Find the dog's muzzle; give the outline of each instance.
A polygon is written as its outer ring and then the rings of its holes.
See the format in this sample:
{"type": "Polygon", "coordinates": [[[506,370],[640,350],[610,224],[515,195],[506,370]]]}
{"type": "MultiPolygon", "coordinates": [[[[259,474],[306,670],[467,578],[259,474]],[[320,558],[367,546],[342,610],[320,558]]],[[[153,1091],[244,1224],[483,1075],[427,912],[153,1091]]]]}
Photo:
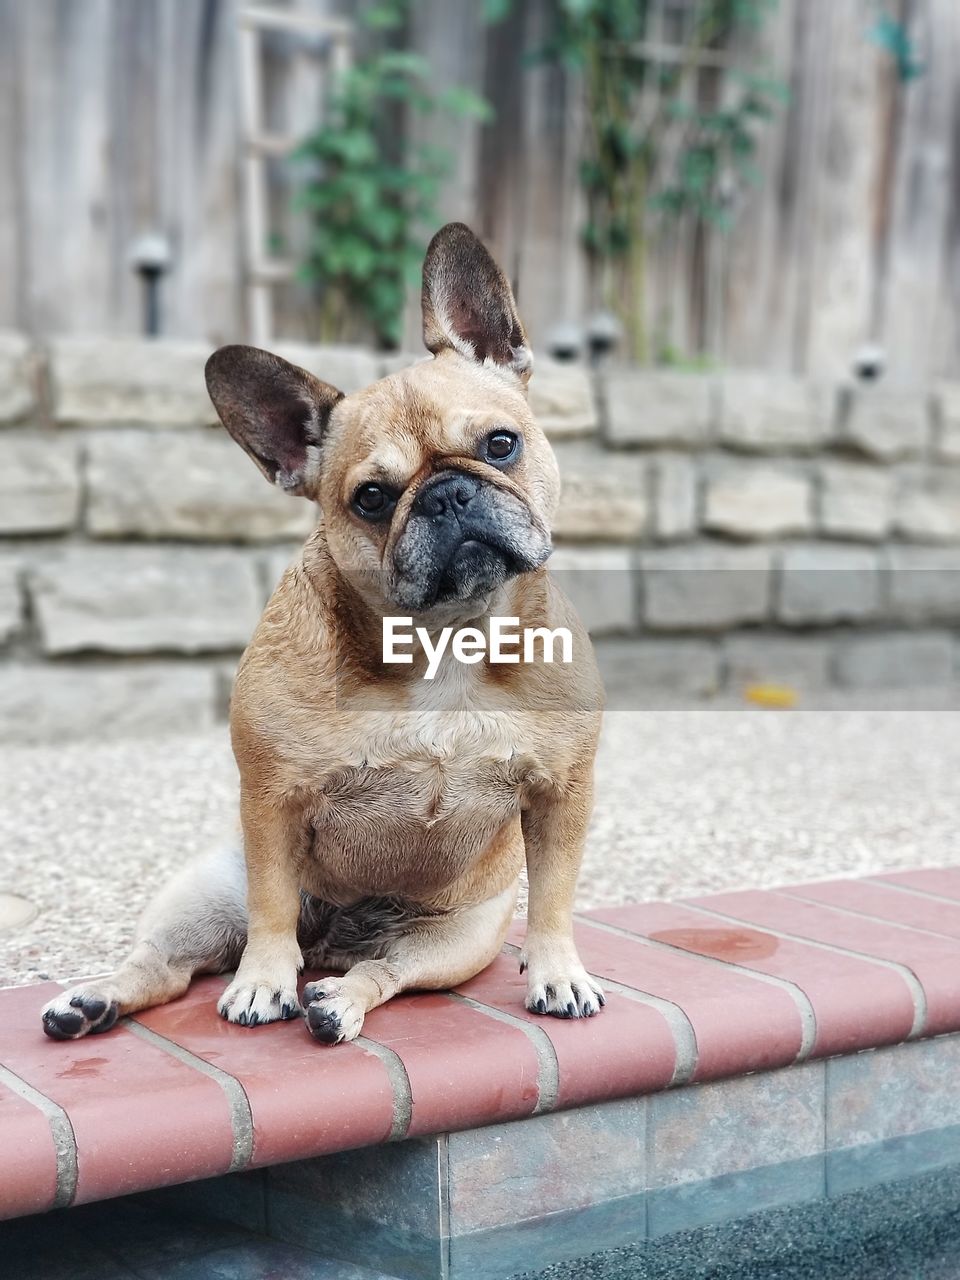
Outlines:
{"type": "Polygon", "coordinates": [[[415,498],[405,528],[394,550],[394,598],[404,607],[419,611],[450,600],[470,601],[489,594],[512,576],[539,567],[551,552],[550,542],[525,504],[514,495],[475,476],[455,471],[444,471],[426,481],[415,498]]]}

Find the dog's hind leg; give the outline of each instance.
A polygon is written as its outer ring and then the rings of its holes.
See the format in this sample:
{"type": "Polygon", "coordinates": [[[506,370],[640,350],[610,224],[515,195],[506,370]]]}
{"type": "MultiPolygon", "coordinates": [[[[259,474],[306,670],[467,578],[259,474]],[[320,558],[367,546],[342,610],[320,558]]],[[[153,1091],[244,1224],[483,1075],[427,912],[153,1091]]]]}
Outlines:
{"type": "Polygon", "coordinates": [[[432,990],[451,988],[476,975],[489,964],[499,952],[515,908],[518,888],[516,881],[501,893],[482,903],[412,920],[408,929],[376,949],[377,958],[363,959],[352,965],[342,977],[327,978],[307,984],[304,993],[307,1027],[316,1040],[331,1044],[354,1039],[361,1031],[365,1014],[402,991],[411,989],[432,990]]]}
{"type": "Polygon", "coordinates": [[[129,956],[113,974],[81,983],[55,997],[42,1010],[43,1030],[53,1039],[77,1039],[89,1033],[108,1031],[120,1016],[169,1001],[184,993],[195,973],[225,971],[236,967],[246,938],[245,874],[242,851],[237,848],[218,851],[198,860],[169,881],[145,911],[137,927],[134,946],[129,956]]]}

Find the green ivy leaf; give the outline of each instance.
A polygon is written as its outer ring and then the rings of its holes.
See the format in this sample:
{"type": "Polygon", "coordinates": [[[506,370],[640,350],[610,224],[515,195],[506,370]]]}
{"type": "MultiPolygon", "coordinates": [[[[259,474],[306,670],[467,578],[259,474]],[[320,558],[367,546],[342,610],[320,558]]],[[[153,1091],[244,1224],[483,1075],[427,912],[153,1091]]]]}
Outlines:
{"type": "Polygon", "coordinates": [[[606,175],[601,165],[590,156],[580,161],[579,171],[581,183],[588,192],[603,192],[606,182],[606,175]]]}
{"type": "Polygon", "coordinates": [[[595,254],[600,252],[601,248],[601,237],[598,227],[592,222],[587,222],[583,227],[581,231],[581,239],[587,251],[595,254]]]}
{"type": "Polygon", "coordinates": [[[510,14],[512,7],[512,0],[483,0],[482,7],[482,17],[484,22],[492,25],[505,20],[510,14]]]}
{"type": "Polygon", "coordinates": [[[378,153],[378,146],[376,138],[372,131],[360,129],[352,129],[328,135],[325,140],[325,154],[341,160],[346,164],[355,166],[369,164],[376,160],[378,153]]]}
{"type": "Polygon", "coordinates": [[[597,0],[561,0],[561,8],[564,13],[575,19],[582,19],[589,15],[592,11],[601,7],[597,0]]]}
{"type": "Polygon", "coordinates": [[[401,27],[405,18],[404,10],[406,6],[401,3],[382,3],[368,8],[363,12],[362,19],[365,26],[372,30],[392,30],[401,27]]]}
{"type": "Polygon", "coordinates": [[[885,14],[876,23],[871,32],[871,36],[874,42],[889,52],[895,63],[900,80],[905,82],[920,76],[925,69],[925,65],[916,59],[914,45],[906,24],[885,14]]]}
{"type": "Polygon", "coordinates": [[[375,61],[376,72],[381,75],[402,75],[427,79],[431,71],[429,60],[423,55],[411,50],[389,50],[380,54],[375,61]]]}
{"type": "Polygon", "coordinates": [[[461,117],[475,119],[483,123],[490,123],[494,117],[493,109],[487,100],[468,88],[461,86],[452,86],[437,96],[436,104],[441,110],[445,109],[461,117]]]}

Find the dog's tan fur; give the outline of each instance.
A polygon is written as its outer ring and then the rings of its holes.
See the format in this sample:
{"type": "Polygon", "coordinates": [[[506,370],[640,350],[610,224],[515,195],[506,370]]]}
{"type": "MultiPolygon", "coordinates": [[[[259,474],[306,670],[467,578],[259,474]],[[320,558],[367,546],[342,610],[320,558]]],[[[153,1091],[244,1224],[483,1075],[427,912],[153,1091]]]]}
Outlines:
{"type": "Polygon", "coordinates": [[[381,651],[382,616],[401,612],[385,585],[420,486],[443,467],[479,479],[530,525],[525,537],[549,551],[549,529],[560,491],[556,462],[526,403],[529,353],[508,285],[467,228],[453,225],[436,236],[425,265],[424,330],[433,357],[349,397],[266,354],[230,347],[211,359],[210,391],[227,427],[281,487],[319,501],[322,521],[275,591],[239,667],[231,707],[232,742],[241,777],[244,878],[237,853],[221,853],[186,870],[143,917],[133,955],[112,977],[66,992],[43,1011],[48,1033],[66,1038],[108,1028],[118,1016],[176,997],[196,972],[238,969],[218,1006],[225,1018],[250,1024],[297,1014],[297,974],[305,961],[347,971],[306,988],[307,1022],[316,1038],[332,1042],[358,1035],[366,1012],[404,989],[452,987],[481,971],[499,951],[513,911],[524,858],[530,885],[527,938],[521,962],[528,970],[528,1008],[567,1017],[596,1013],[603,995],[579,962],[572,938],[573,897],[587,822],[602,697],[589,643],[572,609],[541,566],[509,579],[481,601],[453,599],[427,608],[414,619],[430,629],[469,623],[482,629],[491,615],[519,617],[521,627],[568,627],[574,635],[574,664],[442,665],[435,680],[425,681],[422,653],[410,666],[383,666],[381,651]],[[376,926],[368,939],[305,936],[304,893],[334,913],[373,912],[376,926]],[[390,523],[369,524],[350,505],[358,486],[375,479],[402,490],[390,523]],[[503,427],[521,436],[524,451],[514,465],[499,471],[477,458],[478,440],[503,427]]]}

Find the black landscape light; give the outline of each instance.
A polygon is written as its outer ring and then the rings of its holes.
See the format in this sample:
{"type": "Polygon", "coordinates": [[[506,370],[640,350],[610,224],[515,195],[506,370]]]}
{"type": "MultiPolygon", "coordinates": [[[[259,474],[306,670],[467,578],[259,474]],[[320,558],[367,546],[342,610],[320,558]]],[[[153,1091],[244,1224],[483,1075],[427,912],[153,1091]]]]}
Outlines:
{"type": "Polygon", "coordinates": [[[620,342],[622,335],[622,325],[615,315],[608,311],[600,311],[591,316],[587,323],[587,339],[591,362],[597,364],[610,354],[620,342]]]}
{"type": "Polygon", "coordinates": [[[876,343],[866,343],[859,348],[853,358],[853,371],[856,377],[864,381],[878,381],[885,371],[887,359],[885,350],[876,343]]]}
{"type": "Polygon", "coordinates": [[[143,318],[143,331],[146,336],[155,337],[160,333],[160,279],[170,269],[172,254],[169,239],[160,233],[150,232],[137,238],[130,250],[130,263],[140,276],[143,282],[144,305],[143,318]]]}
{"type": "Polygon", "coordinates": [[[583,344],[583,335],[581,329],[573,323],[561,323],[554,326],[547,334],[546,343],[550,355],[557,361],[567,363],[577,360],[580,356],[583,344]]]}

